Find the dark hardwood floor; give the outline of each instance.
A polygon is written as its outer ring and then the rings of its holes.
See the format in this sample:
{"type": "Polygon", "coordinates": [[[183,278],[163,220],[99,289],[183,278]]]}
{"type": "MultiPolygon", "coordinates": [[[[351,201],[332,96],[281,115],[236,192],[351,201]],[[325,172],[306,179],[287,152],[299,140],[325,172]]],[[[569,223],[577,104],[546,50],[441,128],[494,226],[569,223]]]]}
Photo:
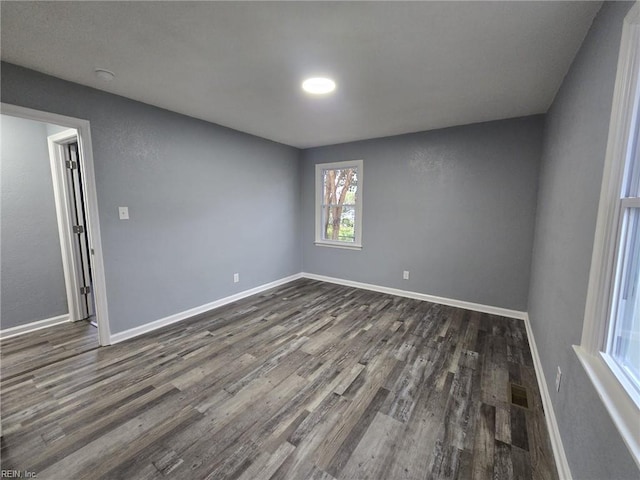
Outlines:
{"type": "Polygon", "coordinates": [[[1,342],[1,374],[2,468],[35,472],[38,479],[325,479],[557,479],[524,322],[445,306],[309,280],[299,280],[113,347],[97,348],[94,328],[86,324],[65,325],[1,342]],[[510,382],[526,388],[528,409],[511,403],[510,382]]]}

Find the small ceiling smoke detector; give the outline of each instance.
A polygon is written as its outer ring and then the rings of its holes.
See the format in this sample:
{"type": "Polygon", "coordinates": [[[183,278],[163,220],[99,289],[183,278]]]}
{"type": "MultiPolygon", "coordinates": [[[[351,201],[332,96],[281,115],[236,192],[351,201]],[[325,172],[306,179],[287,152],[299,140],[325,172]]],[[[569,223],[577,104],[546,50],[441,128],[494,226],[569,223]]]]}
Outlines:
{"type": "Polygon", "coordinates": [[[305,80],[302,84],[302,89],[308,93],[318,95],[322,94],[326,94],[334,91],[336,87],[335,83],[332,79],[324,77],[313,77],[305,80]]]}
{"type": "Polygon", "coordinates": [[[94,70],[96,75],[100,80],[105,81],[110,81],[115,77],[114,73],[108,70],[100,68],[97,68],[94,70]]]}

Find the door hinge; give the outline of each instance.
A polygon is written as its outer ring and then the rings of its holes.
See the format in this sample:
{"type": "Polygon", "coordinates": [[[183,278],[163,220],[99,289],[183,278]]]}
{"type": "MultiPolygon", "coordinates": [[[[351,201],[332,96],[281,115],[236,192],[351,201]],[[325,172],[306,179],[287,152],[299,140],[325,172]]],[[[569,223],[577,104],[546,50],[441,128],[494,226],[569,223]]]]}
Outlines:
{"type": "Polygon", "coordinates": [[[75,161],[67,161],[65,162],[67,170],[68,169],[77,169],[78,167],[78,163],[75,161]]]}
{"type": "Polygon", "coordinates": [[[91,288],[90,286],[80,287],[80,293],[83,295],[87,295],[91,293],[91,288]]]}
{"type": "Polygon", "coordinates": [[[75,225],[77,226],[73,226],[73,233],[80,234],[84,233],[84,226],[80,225],[75,225]]]}

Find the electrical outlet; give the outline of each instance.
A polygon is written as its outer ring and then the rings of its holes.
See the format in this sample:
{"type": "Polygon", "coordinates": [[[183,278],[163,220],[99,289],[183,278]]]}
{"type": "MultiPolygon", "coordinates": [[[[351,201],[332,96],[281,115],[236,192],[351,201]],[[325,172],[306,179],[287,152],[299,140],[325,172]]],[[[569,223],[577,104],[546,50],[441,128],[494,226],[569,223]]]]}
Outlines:
{"type": "Polygon", "coordinates": [[[403,279],[405,280],[409,280],[409,271],[403,271],[403,279]]]}
{"type": "Polygon", "coordinates": [[[239,281],[239,273],[234,273],[233,278],[234,283],[238,283],[239,281]]]}
{"type": "Polygon", "coordinates": [[[560,367],[558,366],[556,378],[555,383],[556,389],[559,393],[561,380],[562,373],[560,367]]]}
{"type": "Polygon", "coordinates": [[[125,220],[129,219],[129,214],[128,207],[118,207],[119,217],[120,220],[125,220]]]}

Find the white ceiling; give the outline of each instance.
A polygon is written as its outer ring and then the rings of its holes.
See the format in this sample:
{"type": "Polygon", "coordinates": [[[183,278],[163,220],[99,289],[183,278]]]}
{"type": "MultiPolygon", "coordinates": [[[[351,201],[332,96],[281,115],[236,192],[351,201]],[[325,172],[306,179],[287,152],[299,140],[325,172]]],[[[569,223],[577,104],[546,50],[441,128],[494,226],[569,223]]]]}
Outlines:
{"type": "Polygon", "coordinates": [[[546,112],[601,2],[173,2],[1,2],[1,59],[89,86],[298,147],[308,147],[546,112]],[[311,98],[298,88],[304,77],[320,74],[333,76],[339,86],[335,94],[327,98],[311,98]],[[93,75],[96,66],[114,71],[117,77],[108,84],[93,75]]]}

